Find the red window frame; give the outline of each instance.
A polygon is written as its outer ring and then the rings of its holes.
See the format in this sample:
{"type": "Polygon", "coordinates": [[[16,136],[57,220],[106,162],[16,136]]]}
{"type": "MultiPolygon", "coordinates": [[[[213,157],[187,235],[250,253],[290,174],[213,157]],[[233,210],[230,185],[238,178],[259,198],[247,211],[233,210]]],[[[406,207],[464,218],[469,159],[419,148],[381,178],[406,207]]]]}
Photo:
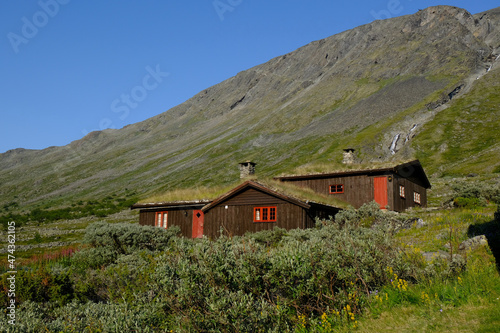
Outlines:
{"type": "Polygon", "coordinates": [[[275,206],[271,206],[269,207],[254,207],[253,221],[257,223],[264,222],[276,222],[277,220],[277,207],[275,206]]]}
{"type": "Polygon", "coordinates": [[[329,186],[329,193],[332,194],[339,194],[344,193],[344,185],[342,184],[334,184],[329,186]]]}
{"type": "Polygon", "coordinates": [[[156,212],[155,217],[155,226],[157,227],[168,228],[168,213],[167,211],[164,211],[160,212],[156,212]]]}

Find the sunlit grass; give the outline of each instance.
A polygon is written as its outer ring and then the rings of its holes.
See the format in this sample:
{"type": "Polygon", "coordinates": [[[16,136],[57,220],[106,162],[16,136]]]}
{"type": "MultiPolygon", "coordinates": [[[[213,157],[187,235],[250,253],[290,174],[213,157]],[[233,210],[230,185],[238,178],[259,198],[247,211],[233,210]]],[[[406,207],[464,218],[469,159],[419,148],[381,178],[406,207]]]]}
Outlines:
{"type": "MultiPolygon", "coordinates": [[[[378,290],[371,290],[366,311],[353,317],[345,318],[334,311],[321,317],[298,320],[297,332],[458,332],[500,332],[500,275],[493,255],[489,246],[483,246],[473,249],[458,250],[458,244],[472,236],[468,234],[470,226],[491,223],[496,206],[491,205],[487,207],[475,210],[459,209],[411,212],[424,219],[426,223],[425,227],[403,230],[394,235],[408,255],[409,261],[418,261],[422,264],[422,253],[428,251],[449,250],[443,246],[451,243],[455,253],[459,253],[467,261],[466,268],[462,271],[458,271],[448,276],[440,274],[426,278],[422,276],[417,281],[408,281],[397,276],[390,266],[386,271],[392,281],[378,290]]],[[[429,262],[425,265],[444,272],[447,268],[446,261],[429,262]]]]}
{"type": "Polygon", "coordinates": [[[434,212],[420,212],[418,216],[423,219],[426,224],[424,227],[401,230],[396,236],[403,244],[412,245],[418,247],[423,251],[431,251],[446,250],[445,245],[451,242],[452,246],[456,249],[460,243],[468,238],[468,229],[470,225],[487,222],[491,221],[495,207],[491,206],[472,211],[460,209],[446,210],[441,210],[434,212]]]}
{"type": "Polygon", "coordinates": [[[181,189],[176,189],[162,193],[160,193],[139,201],[139,203],[149,203],[168,202],[185,201],[208,200],[212,200],[227,192],[239,184],[234,182],[233,184],[224,186],[215,186],[211,187],[205,186],[181,189]]]}

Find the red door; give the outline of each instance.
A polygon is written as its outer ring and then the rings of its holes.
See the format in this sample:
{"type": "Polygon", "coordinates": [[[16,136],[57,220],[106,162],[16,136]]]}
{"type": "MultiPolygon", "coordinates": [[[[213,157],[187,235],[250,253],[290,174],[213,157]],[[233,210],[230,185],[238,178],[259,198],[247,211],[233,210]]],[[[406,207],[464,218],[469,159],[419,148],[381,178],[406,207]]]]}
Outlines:
{"type": "Polygon", "coordinates": [[[194,210],[193,213],[193,223],[192,234],[192,238],[202,238],[203,234],[204,215],[202,211],[200,210],[194,210]]]}
{"type": "Polygon", "coordinates": [[[387,207],[388,203],[388,198],[387,181],[387,177],[374,177],[374,200],[379,204],[381,209],[385,209],[387,207]]]}

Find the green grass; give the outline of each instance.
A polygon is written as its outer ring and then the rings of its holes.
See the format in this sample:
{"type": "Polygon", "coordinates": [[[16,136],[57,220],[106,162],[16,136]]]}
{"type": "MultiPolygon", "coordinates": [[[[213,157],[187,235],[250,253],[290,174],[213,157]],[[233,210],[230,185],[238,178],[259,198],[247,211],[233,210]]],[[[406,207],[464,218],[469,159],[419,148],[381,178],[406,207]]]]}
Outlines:
{"type": "MultiPolygon", "coordinates": [[[[309,319],[298,326],[297,332],[464,332],[500,332],[500,266],[496,265],[495,258],[489,246],[483,246],[476,249],[458,252],[467,259],[466,269],[444,279],[442,275],[411,281],[398,280],[395,275],[392,283],[370,293],[368,310],[352,319],[335,313],[326,315],[321,318],[309,319]]],[[[469,237],[468,232],[471,226],[480,227],[489,223],[496,207],[490,206],[480,210],[453,209],[429,212],[423,211],[411,212],[424,219],[427,225],[419,229],[414,228],[398,232],[395,237],[417,262],[422,252],[445,250],[444,244],[451,242],[457,252],[458,244],[469,237]]],[[[497,243],[500,239],[488,239],[497,243]]]]}
{"type": "Polygon", "coordinates": [[[498,137],[500,95],[498,94],[500,83],[500,70],[494,70],[483,77],[467,95],[452,102],[451,106],[437,114],[433,120],[427,123],[412,144],[418,157],[431,174],[436,172],[442,175],[461,175],[466,174],[472,170],[479,173],[485,173],[492,172],[497,167],[500,156],[500,145],[498,137]]]}

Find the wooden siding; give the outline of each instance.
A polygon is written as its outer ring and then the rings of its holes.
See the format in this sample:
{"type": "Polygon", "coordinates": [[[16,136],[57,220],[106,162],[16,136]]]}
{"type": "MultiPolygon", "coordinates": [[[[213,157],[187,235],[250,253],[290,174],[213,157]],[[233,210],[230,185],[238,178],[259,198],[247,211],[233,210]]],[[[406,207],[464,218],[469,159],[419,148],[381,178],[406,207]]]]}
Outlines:
{"type": "Polygon", "coordinates": [[[152,211],[147,211],[141,210],[139,214],[139,224],[145,226],[155,226],[155,216],[156,212],[152,211]]]}
{"type": "Polygon", "coordinates": [[[141,225],[155,226],[155,216],[157,212],[168,212],[168,228],[176,225],[180,227],[184,237],[193,238],[194,214],[197,212],[204,213],[203,219],[203,235],[213,239],[219,237],[221,229],[226,236],[241,236],[248,232],[255,232],[272,229],[278,227],[286,229],[307,228],[315,227],[316,217],[325,219],[335,215],[340,209],[316,203],[307,203],[270,190],[260,185],[249,182],[229,192],[218,200],[204,206],[201,211],[199,205],[195,205],[179,207],[171,206],[141,208],[139,220],[141,225]],[[276,222],[254,222],[254,211],[255,207],[276,207],[276,222]]]}
{"type": "Polygon", "coordinates": [[[255,232],[265,230],[270,230],[277,226],[288,230],[298,228],[306,228],[306,210],[302,207],[296,205],[253,188],[249,188],[213,207],[205,212],[204,230],[204,234],[210,238],[215,238],[219,236],[221,228],[226,236],[239,236],[243,235],[247,232],[255,232]],[[277,222],[253,222],[254,207],[264,207],[266,206],[276,206],[277,210],[276,214],[277,218],[277,222]]]}
{"type": "Polygon", "coordinates": [[[158,208],[160,209],[145,210],[141,210],[139,216],[139,224],[142,225],[155,226],[155,218],[156,212],[163,211],[168,211],[168,227],[176,226],[180,227],[182,236],[189,238],[192,238],[192,234],[193,210],[187,209],[164,209],[158,208]]]}
{"type": "Polygon", "coordinates": [[[391,208],[395,211],[401,212],[409,208],[414,207],[426,207],[427,203],[427,197],[426,188],[409,180],[405,178],[399,177],[394,177],[391,188],[393,192],[393,204],[391,208]],[[414,203],[414,192],[419,193],[421,198],[421,205],[414,203]],[[402,185],[405,187],[405,199],[401,198],[399,194],[399,186],[402,185]]]}
{"type": "Polygon", "coordinates": [[[226,205],[268,205],[275,204],[286,203],[286,201],[276,197],[270,195],[253,188],[250,188],[223,202],[226,205]]]}
{"type": "Polygon", "coordinates": [[[328,178],[309,179],[297,180],[286,180],[287,182],[291,182],[296,185],[310,188],[319,194],[330,195],[349,203],[357,209],[365,203],[370,202],[374,200],[373,185],[373,178],[365,175],[357,175],[355,176],[334,177],[328,178]],[[344,193],[334,194],[329,194],[329,185],[338,185],[339,184],[344,185],[344,193]]]}
{"type": "Polygon", "coordinates": [[[401,212],[411,207],[420,205],[414,203],[413,196],[414,191],[420,193],[421,197],[421,202],[420,206],[424,207],[427,205],[427,192],[425,187],[409,179],[401,177],[394,173],[387,173],[378,175],[361,175],[306,179],[286,179],[282,181],[291,182],[298,186],[308,187],[321,194],[334,196],[358,208],[364,204],[375,200],[374,191],[375,187],[374,182],[374,178],[383,176],[388,178],[387,195],[388,198],[387,203],[390,210],[401,212]],[[344,184],[344,193],[334,194],[329,194],[329,185],[344,184]],[[406,198],[402,199],[399,195],[399,184],[404,185],[406,190],[406,198]]]}
{"type": "Polygon", "coordinates": [[[227,201],[205,212],[204,235],[210,238],[215,238],[219,237],[221,228],[226,236],[239,236],[243,235],[247,232],[255,232],[265,230],[270,230],[276,227],[284,228],[288,230],[298,228],[306,228],[305,220],[306,216],[304,208],[288,203],[272,204],[278,208],[276,214],[277,218],[277,222],[253,222],[254,208],[268,204],[230,205],[227,201]]]}

